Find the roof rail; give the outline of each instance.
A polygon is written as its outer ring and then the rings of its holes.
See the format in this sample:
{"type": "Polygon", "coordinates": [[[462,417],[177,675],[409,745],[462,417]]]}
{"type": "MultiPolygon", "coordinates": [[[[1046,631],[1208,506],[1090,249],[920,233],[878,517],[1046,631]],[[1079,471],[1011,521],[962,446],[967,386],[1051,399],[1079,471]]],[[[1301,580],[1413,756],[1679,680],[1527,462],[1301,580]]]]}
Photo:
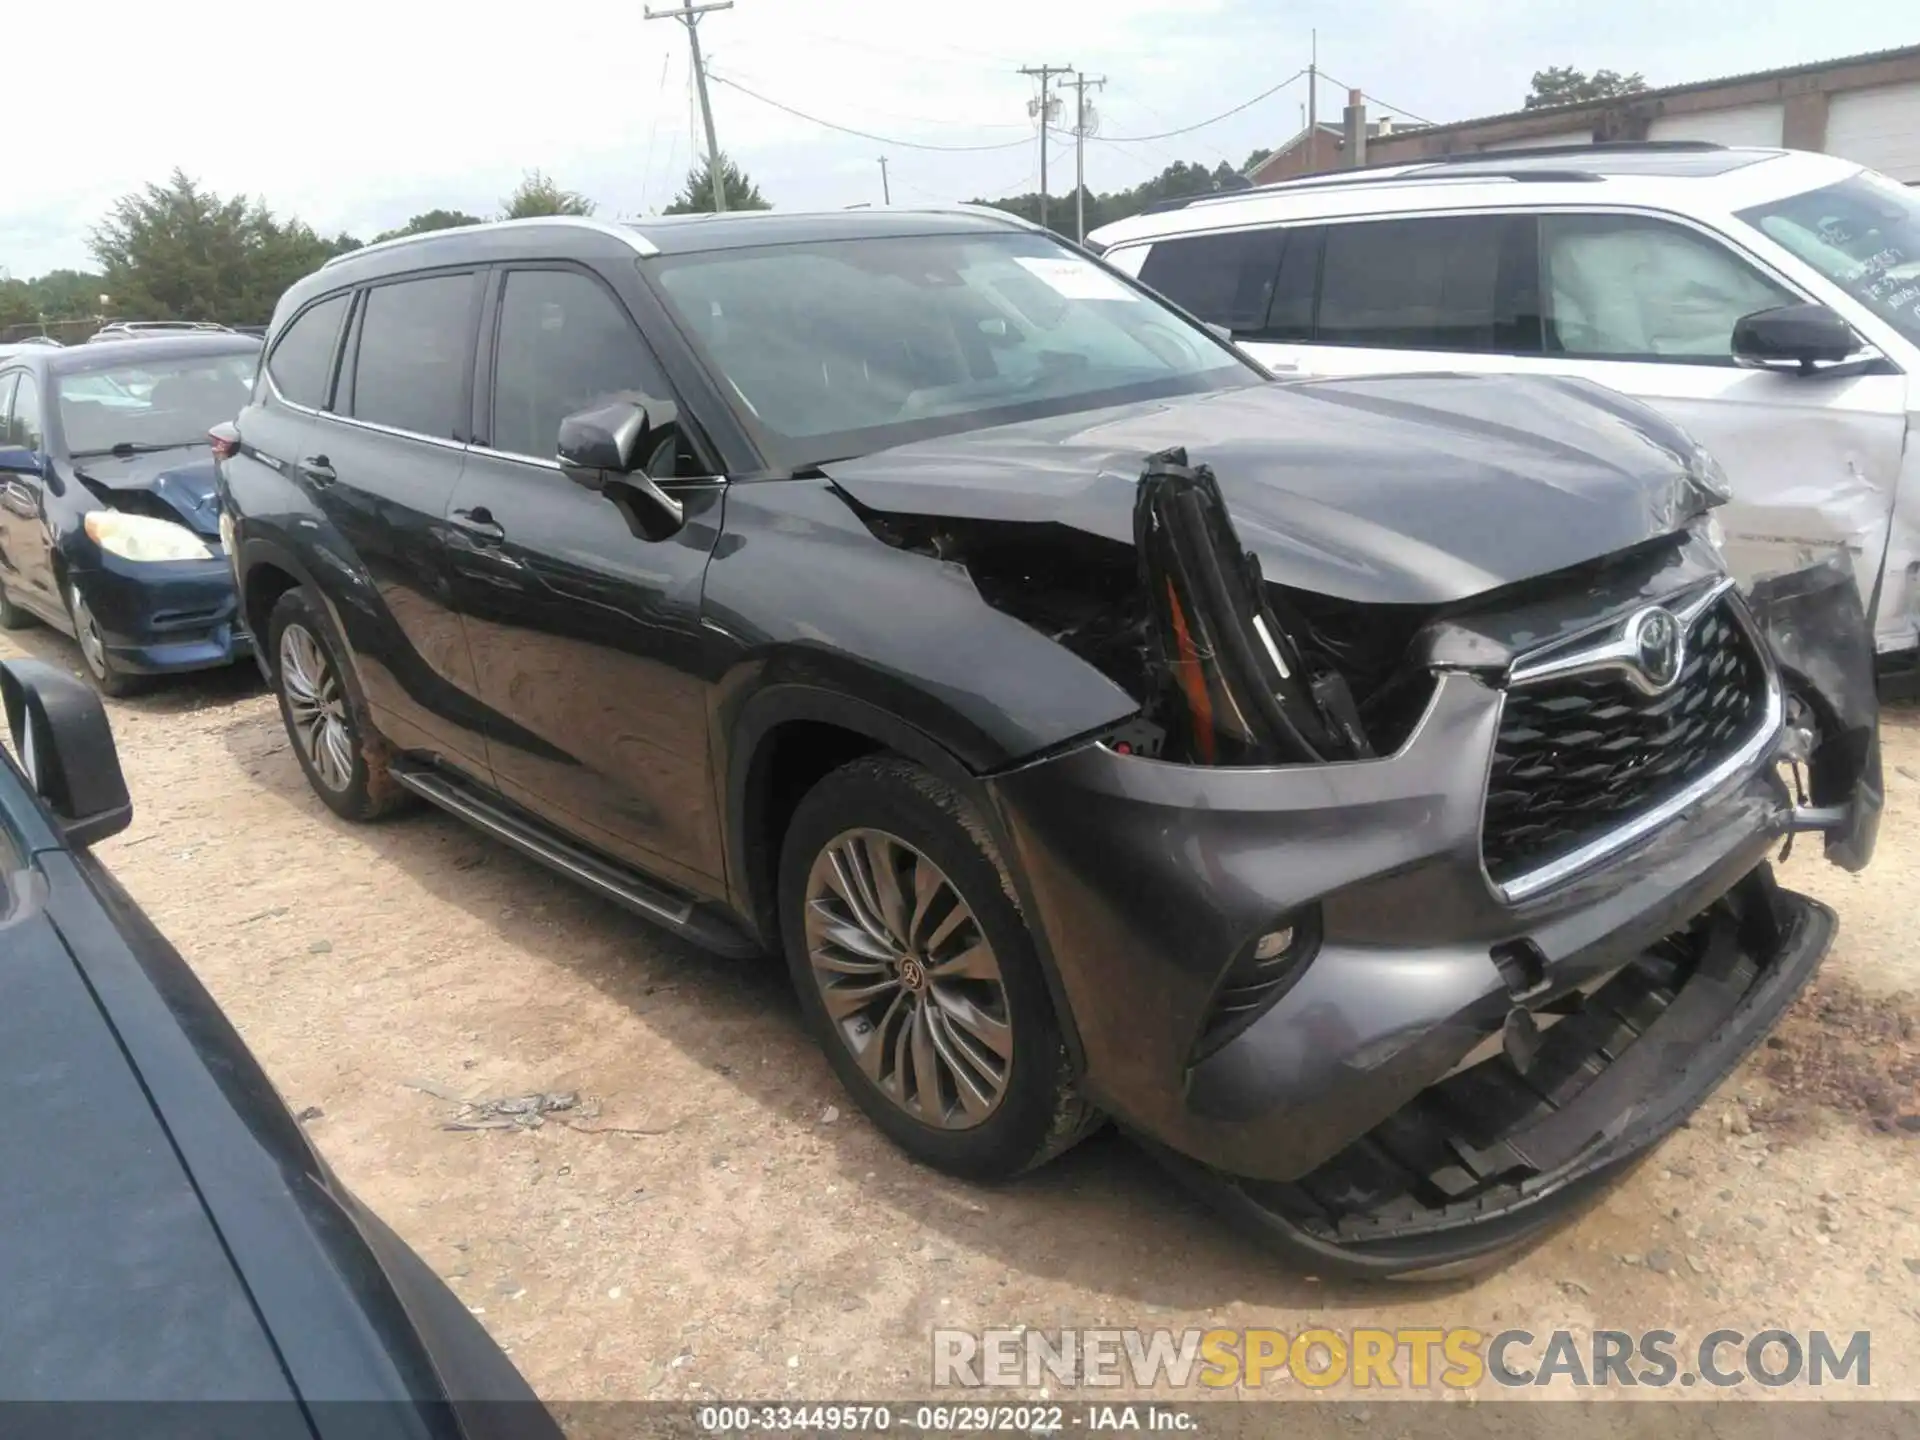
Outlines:
{"type": "Polygon", "coordinates": [[[582,216],[560,216],[556,215],[499,220],[399,236],[373,242],[331,257],[322,264],[322,269],[362,256],[454,234],[490,233],[501,229],[534,227],[544,225],[562,225],[595,230],[622,239],[646,258],[659,255],[658,248],[635,227],[582,216]]]}
{"type": "MultiPolygon", "coordinates": [[[[1323,172],[1231,190],[1215,191],[1152,202],[1137,213],[1152,214],[1184,209],[1197,203],[1247,197],[1281,191],[1293,191],[1417,176],[1435,168],[1485,161],[1497,163],[1516,160],[1636,152],[1714,152],[1727,147],[1713,142],[1676,140],[1672,141],[1607,142],[1533,147],[1518,147],[1407,158],[1323,172]]],[[[1541,172],[1490,172],[1484,178],[1543,180],[1548,177],[1541,172]]],[[[1554,180],[1586,180],[1596,177],[1572,172],[1551,172],[1554,180]]]]}
{"type": "Polygon", "coordinates": [[[1531,147],[1521,146],[1452,153],[1396,163],[1442,165],[1468,163],[1483,160],[1499,161],[1526,158],[1595,154],[1680,152],[1678,153],[1722,151],[1726,146],[1715,142],[1684,140],[1630,141],[1596,142],[1531,147]]]}

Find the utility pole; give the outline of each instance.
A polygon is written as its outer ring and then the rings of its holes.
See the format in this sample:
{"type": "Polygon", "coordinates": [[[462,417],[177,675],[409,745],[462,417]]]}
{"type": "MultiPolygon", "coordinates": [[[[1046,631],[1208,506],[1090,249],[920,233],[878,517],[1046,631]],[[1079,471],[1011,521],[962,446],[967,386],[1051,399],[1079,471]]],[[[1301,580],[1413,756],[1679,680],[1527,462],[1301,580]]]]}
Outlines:
{"type": "Polygon", "coordinates": [[[1307,133],[1307,173],[1313,173],[1318,144],[1317,133],[1317,28],[1310,32],[1310,64],[1308,68],[1307,133]]]}
{"type": "Polygon", "coordinates": [[[1038,117],[1040,149],[1040,223],[1044,229],[1047,224],[1048,199],[1047,156],[1048,125],[1057,102],[1051,90],[1051,80],[1053,76],[1073,73],[1073,67],[1043,65],[1036,67],[1021,67],[1018,73],[1039,79],[1040,92],[1037,101],[1029,102],[1029,113],[1038,117]]]}
{"type": "Polygon", "coordinates": [[[1076,73],[1073,83],[1076,93],[1076,120],[1075,124],[1076,146],[1076,240],[1083,243],[1086,234],[1084,204],[1085,190],[1084,167],[1085,143],[1091,129],[1085,91],[1090,88],[1103,89],[1106,82],[1105,77],[1092,78],[1076,73]]]}
{"type": "Polygon", "coordinates": [[[884,155],[877,158],[881,169],[883,182],[883,204],[890,206],[890,186],[888,176],[888,158],[884,155]]]}
{"type": "Polygon", "coordinates": [[[732,8],[734,0],[713,0],[696,6],[692,0],[682,0],[681,8],[656,11],[650,7],[643,12],[645,20],[674,19],[684,23],[688,34],[699,102],[705,128],[713,203],[716,213],[726,212],[722,159],[718,148],[703,59],[697,29],[700,17],[706,13],[732,8]]]}

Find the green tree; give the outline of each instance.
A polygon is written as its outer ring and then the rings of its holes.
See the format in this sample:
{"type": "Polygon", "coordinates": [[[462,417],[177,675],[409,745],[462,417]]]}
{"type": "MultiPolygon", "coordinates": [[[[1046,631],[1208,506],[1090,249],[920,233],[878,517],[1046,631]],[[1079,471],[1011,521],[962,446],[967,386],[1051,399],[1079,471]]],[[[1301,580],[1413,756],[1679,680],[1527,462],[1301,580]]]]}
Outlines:
{"type": "Polygon", "coordinates": [[[1570,67],[1550,67],[1534,73],[1525,105],[1527,109],[1556,107],[1644,92],[1648,88],[1641,72],[1624,75],[1606,69],[1599,70],[1590,75],[1570,67]]]}
{"type": "MultiPolygon", "coordinates": [[[[712,172],[708,163],[703,161],[689,170],[681,191],[663,213],[671,215],[709,213],[714,210],[712,191],[712,172]]],[[[734,162],[722,153],[720,158],[722,187],[728,211],[768,210],[772,208],[751,180],[734,162]]]]}
{"type": "Polygon", "coordinates": [[[31,286],[27,282],[15,279],[0,280],[0,332],[11,326],[31,324],[39,319],[39,308],[31,286]]]}
{"type": "Polygon", "coordinates": [[[151,184],[118,200],[90,237],[90,246],[101,268],[100,291],[110,297],[106,308],[117,316],[152,319],[211,319],[244,324],[265,322],[283,290],[332,256],[359,245],[350,235],[325,239],[300,220],[279,221],[260,203],[245,196],[219,197],[176,168],[166,185],[151,184]]]}
{"type": "Polygon", "coordinates": [[[99,309],[98,296],[105,291],[103,280],[99,274],[59,268],[30,281],[40,315],[50,321],[86,318],[95,315],[99,309]]]}
{"type": "Polygon", "coordinates": [[[377,234],[374,238],[375,242],[406,236],[483,223],[482,218],[457,210],[435,208],[411,217],[403,226],[377,234]]]}
{"type": "Polygon", "coordinates": [[[1274,153],[1270,147],[1260,147],[1252,150],[1241,168],[1241,173],[1248,173],[1274,153]]]}
{"type": "Polygon", "coordinates": [[[581,193],[562,190],[551,177],[538,169],[527,172],[516,190],[502,202],[503,218],[510,219],[544,216],[591,216],[597,207],[581,193]]]}
{"type": "MultiPolygon", "coordinates": [[[[1210,168],[1203,163],[1175,162],[1156,176],[1131,189],[1096,195],[1089,192],[1085,200],[1086,225],[1089,232],[1100,226],[1137,214],[1153,203],[1244,187],[1244,178],[1224,160],[1210,168]]],[[[1048,197],[1047,215],[1048,227],[1066,238],[1072,238],[1076,217],[1073,192],[1048,197]]],[[[991,206],[1038,224],[1040,208],[1038,191],[1019,196],[992,200],[977,199],[969,203],[991,206]]]]}

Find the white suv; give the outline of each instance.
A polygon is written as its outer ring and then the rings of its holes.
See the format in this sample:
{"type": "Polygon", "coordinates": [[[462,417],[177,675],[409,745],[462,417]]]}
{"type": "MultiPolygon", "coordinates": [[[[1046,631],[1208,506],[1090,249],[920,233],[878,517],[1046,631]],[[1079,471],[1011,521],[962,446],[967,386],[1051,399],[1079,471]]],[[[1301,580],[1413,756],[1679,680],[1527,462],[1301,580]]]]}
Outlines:
{"type": "Polygon", "coordinates": [[[1109,261],[1218,327],[1281,378],[1434,370],[1574,375],[1649,402],[1686,427],[1727,469],[1736,499],[1722,514],[1730,563],[1744,578],[1797,567],[1838,545],[1849,552],[1883,659],[1915,651],[1920,592],[1920,192],[1836,158],[1792,151],[1658,143],[1489,153],[1328,175],[1189,202],[1108,225],[1089,238],[1109,261]]]}

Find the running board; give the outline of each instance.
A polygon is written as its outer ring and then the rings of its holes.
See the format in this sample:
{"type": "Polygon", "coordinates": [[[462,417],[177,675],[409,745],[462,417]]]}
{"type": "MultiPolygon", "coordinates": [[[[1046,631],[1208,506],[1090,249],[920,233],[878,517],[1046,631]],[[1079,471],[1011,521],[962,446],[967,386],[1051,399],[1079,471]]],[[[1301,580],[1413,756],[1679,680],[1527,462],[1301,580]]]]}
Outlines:
{"type": "Polygon", "coordinates": [[[415,794],[497,838],[523,854],[707,950],[733,959],[761,955],[762,947],[734,925],[688,897],[558,835],[541,822],[500,799],[482,793],[475,786],[444,771],[403,759],[391,765],[392,778],[415,794]]]}

